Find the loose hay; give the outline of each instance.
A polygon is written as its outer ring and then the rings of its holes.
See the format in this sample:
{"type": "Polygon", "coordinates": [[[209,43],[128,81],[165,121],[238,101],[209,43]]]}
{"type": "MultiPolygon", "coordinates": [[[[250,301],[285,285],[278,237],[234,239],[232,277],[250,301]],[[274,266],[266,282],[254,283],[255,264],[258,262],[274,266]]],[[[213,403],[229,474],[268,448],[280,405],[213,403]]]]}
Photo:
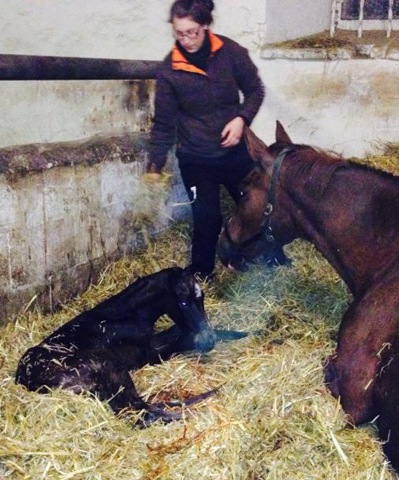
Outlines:
{"type": "Polygon", "coordinates": [[[354,160],[367,165],[374,168],[383,170],[396,176],[399,176],[399,143],[388,142],[386,143],[382,143],[376,144],[376,149],[380,152],[375,154],[371,153],[367,155],[364,159],[354,159],[354,160]]]}
{"type": "Polygon", "coordinates": [[[92,398],[70,394],[60,390],[47,395],[32,393],[13,383],[16,365],[23,352],[61,324],[120,290],[138,277],[175,264],[184,266],[188,253],[188,235],[184,226],[178,226],[134,257],[109,265],[96,285],[51,317],[37,312],[27,312],[0,330],[0,478],[27,479],[124,479],[163,480],[193,479],[242,480],[278,479],[379,480],[396,478],[388,469],[372,427],[353,429],[345,428],[345,418],[341,409],[323,384],[323,361],[334,349],[338,324],[350,298],[342,282],[331,268],[310,245],[297,241],[287,248],[295,263],[291,269],[279,268],[272,272],[258,267],[242,276],[220,269],[215,283],[205,285],[207,310],[213,326],[263,332],[259,335],[231,343],[219,344],[215,350],[205,355],[178,356],[161,365],[145,367],[134,374],[136,385],[144,397],[157,401],[197,394],[222,385],[220,392],[214,397],[187,410],[185,420],[166,425],[158,423],[145,430],[132,429],[127,419],[117,419],[106,405],[92,398]]]}

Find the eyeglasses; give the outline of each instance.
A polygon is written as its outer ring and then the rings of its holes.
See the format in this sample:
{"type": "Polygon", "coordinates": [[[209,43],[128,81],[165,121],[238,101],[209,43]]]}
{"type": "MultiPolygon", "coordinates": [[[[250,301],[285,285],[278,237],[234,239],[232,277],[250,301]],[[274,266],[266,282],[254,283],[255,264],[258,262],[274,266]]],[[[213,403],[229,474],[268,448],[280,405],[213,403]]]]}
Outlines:
{"type": "Polygon", "coordinates": [[[174,38],[175,38],[180,41],[184,40],[186,38],[190,39],[194,39],[198,37],[199,34],[202,27],[203,26],[198,26],[200,27],[190,29],[183,33],[179,32],[173,31],[174,38]]]}

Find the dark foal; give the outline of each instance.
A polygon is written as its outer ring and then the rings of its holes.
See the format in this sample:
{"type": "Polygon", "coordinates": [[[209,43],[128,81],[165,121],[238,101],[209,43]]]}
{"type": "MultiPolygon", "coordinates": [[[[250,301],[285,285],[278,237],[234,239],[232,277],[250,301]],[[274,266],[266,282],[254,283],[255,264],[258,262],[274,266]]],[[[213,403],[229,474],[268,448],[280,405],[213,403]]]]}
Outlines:
{"type": "Polygon", "coordinates": [[[351,162],[305,145],[294,145],[282,126],[277,124],[276,143],[268,147],[247,129],[246,135],[249,151],[258,164],[241,184],[243,196],[236,211],[220,236],[219,255],[224,265],[241,270],[267,243],[272,249],[274,238],[284,245],[299,237],[311,242],[331,264],[345,282],[353,295],[353,301],[343,318],[340,326],[336,354],[330,358],[326,367],[326,381],[334,396],[339,397],[345,411],[354,425],[370,421],[376,417],[381,437],[386,442],[384,449],[390,461],[399,471],[399,342],[399,179],[389,174],[351,162]]]}
{"type": "MultiPolygon", "coordinates": [[[[23,384],[30,390],[45,393],[50,389],[60,387],[77,393],[88,392],[108,402],[116,414],[126,410],[147,410],[141,423],[146,426],[158,418],[166,422],[181,418],[180,413],[164,411],[165,405],[152,405],[144,401],[137,392],[128,371],[139,369],[147,363],[155,363],[168,358],[174,353],[187,350],[210,351],[214,346],[217,337],[210,327],[204,308],[203,294],[199,285],[189,273],[179,268],[169,268],[138,280],[117,295],[84,312],[58,329],[36,346],[29,349],[21,358],[16,373],[16,383],[23,384]],[[176,323],[175,327],[153,336],[153,330],[156,320],[165,313],[176,323]]],[[[222,332],[223,339],[239,338],[246,335],[237,333],[222,332]]],[[[208,392],[195,398],[201,400],[213,392],[208,392]]]]}

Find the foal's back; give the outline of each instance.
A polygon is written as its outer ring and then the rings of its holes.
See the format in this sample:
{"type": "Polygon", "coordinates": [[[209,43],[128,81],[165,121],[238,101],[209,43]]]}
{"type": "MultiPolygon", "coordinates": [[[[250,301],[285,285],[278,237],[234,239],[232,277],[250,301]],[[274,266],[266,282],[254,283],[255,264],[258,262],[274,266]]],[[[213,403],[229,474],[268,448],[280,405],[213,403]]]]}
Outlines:
{"type": "Polygon", "coordinates": [[[125,344],[136,344],[143,346],[150,338],[152,334],[153,320],[162,314],[164,301],[172,295],[170,287],[170,277],[178,273],[181,269],[171,268],[137,280],[126,288],[114,296],[102,302],[93,308],[82,313],[59,328],[42,341],[41,346],[48,346],[52,347],[61,346],[72,351],[87,349],[120,347],[125,344]]]}

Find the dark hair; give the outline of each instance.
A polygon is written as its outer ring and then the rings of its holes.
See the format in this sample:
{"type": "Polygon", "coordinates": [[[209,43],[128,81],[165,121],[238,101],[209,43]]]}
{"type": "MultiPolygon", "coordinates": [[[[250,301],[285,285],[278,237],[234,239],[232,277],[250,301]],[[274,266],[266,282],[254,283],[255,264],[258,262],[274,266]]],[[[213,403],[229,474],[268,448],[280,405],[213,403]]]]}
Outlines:
{"type": "Polygon", "coordinates": [[[169,21],[171,24],[174,18],[181,18],[190,17],[196,22],[201,25],[210,25],[213,21],[212,12],[214,8],[214,2],[211,0],[175,0],[171,7],[169,21]]]}

